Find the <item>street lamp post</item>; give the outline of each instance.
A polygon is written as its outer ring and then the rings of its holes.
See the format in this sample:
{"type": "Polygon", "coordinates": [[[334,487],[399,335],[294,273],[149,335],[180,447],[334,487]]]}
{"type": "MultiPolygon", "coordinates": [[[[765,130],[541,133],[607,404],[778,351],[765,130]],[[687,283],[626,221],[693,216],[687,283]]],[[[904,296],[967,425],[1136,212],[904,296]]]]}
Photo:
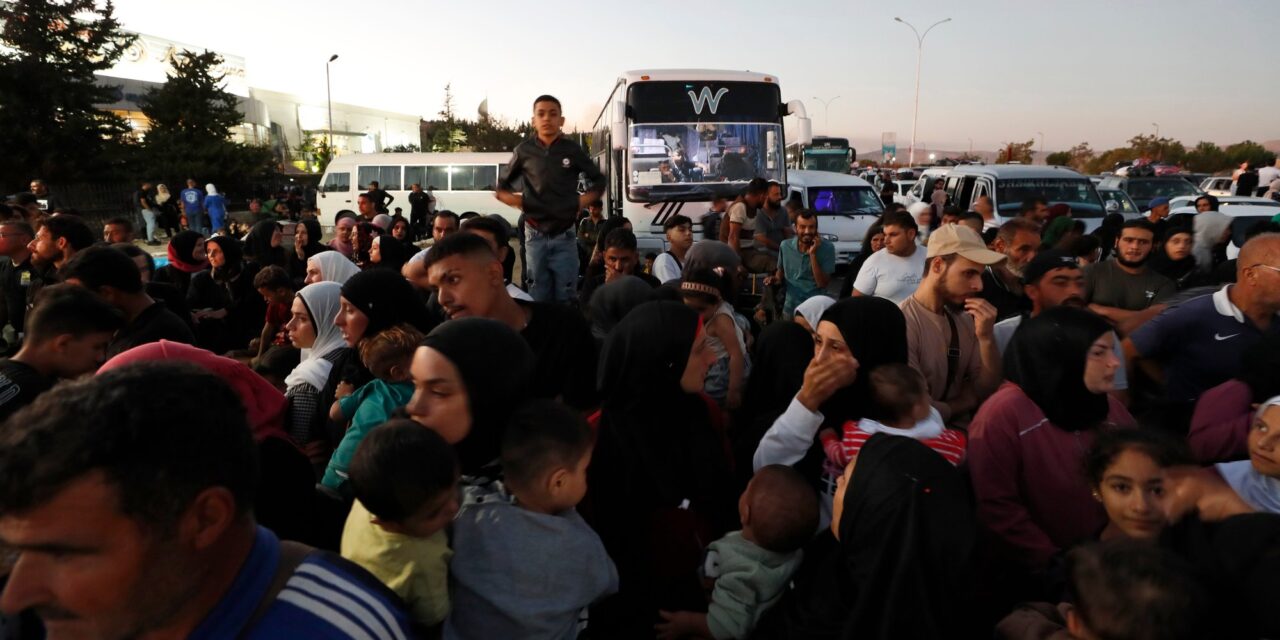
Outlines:
{"type": "Polygon", "coordinates": [[[1152,123],[1152,124],[1155,129],[1155,136],[1157,140],[1158,141],[1160,137],[1160,127],[1158,123],[1152,123]]]}
{"type": "Polygon", "coordinates": [[[820,98],[815,96],[813,99],[818,101],[824,105],[824,133],[830,136],[829,125],[829,104],[840,98],[842,96],[836,96],[824,101],[820,98]]]}
{"type": "Polygon", "coordinates": [[[912,138],[909,156],[909,164],[914,166],[914,150],[917,130],[921,64],[922,58],[923,40],[933,28],[951,20],[949,17],[935,23],[926,29],[921,35],[914,26],[899,17],[893,19],[909,27],[917,37],[918,45],[917,67],[915,93],[915,103],[913,111],[913,121],[912,138]]]}
{"type": "MultiPolygon", "coordinates": [[[[1040,144],[1039,153],[1044,160],[1044,132],[1037,132],[1040,138],[1040,144]]],[[[1045,162],[1047,163],[1047,159],[1045,162]]]]}
{"type": "Polygon", "coordinates": [[[326,88],[328,107],[328,141],[327,145],[329,149],[329,153],[333,154],[333,144],[332,140],[333,128],[332,101],[331,96],[330,69],[330,64],[340,56],[333,54],[326,63],[326,88]]]}

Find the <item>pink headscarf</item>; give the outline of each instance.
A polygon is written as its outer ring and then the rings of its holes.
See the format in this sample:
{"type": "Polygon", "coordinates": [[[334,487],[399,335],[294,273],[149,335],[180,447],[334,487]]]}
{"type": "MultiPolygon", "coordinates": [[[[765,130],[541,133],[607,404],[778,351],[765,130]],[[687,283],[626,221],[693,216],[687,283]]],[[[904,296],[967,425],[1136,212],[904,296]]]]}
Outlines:
{"type": "Polygon", "coordinates": [[[193,363],[226,381],[237,394],[245,406],[248,420],[256,440],[261,441],[269,437],[277,437],[291,442],[283,427],[287,400],[281,392],[243,363],[187,344],[162,340],[158,342],[141,345],[119,354],[108,361],[98,370],[98,374],[133,363],[158,360],[180,360],[193,363]]]}
{"type": "Polygon", "coordinates": [[[345,216],[337,221],[335,227],[339,231],[334,239],[330,241],[329,246],[343,255],[348,258],[352,257],[354,250],[352,243],[348,241],[341,241],[342,235],[341,230],[349,230],[356,226],[356,222],[353,218],[345,216]]]}

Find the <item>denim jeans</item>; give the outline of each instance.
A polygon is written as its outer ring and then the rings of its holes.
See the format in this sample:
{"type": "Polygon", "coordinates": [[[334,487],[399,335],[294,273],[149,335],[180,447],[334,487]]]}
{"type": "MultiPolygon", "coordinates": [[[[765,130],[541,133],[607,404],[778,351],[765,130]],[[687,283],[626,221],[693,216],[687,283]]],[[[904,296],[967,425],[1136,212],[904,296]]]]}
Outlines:
{"type": "Polygon", "coordinates": [[[575,296],[579,264],[576,235],[572,227],[556,235],[546,235],[531,225],[525,224],[525,270],[529,293],[536,301],[569,303],[575,296]]]}
{"type": "Polygon", "coordinates": [[[202,234],[206,236],[210,234],[209,230],[207,226],[206,215],[204,211],[187,212],[187,217],[188,229],[202,234]]]}
{"type": "Polygon", "coordinates": [[[145,222],[146,232],[146,238],[148,242],[155,241],[155,234],[159,212],[153,209],[142,209],[142,215],[145,222]]]}

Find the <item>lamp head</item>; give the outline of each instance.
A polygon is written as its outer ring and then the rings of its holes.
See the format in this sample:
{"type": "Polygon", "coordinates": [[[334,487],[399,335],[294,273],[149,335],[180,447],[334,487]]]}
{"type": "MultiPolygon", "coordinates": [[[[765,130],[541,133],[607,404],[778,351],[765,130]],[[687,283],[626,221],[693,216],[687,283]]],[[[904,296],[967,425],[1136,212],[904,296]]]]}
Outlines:
{"type": "Polygon", "coordinates": [[[334,54],[330,57],[329,62],[331,62],[335,61],[339,56],[336,54],[334,54]]]}

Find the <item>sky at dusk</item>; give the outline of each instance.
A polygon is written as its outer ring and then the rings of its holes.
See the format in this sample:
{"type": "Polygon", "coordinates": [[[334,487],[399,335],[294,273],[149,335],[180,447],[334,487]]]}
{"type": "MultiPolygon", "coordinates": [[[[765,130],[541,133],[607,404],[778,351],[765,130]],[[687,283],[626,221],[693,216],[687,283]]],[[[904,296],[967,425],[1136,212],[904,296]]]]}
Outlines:
{"type": "Polygon", "coordinates": [[[569,0],[557,2],[394,0],[284,2],[280,0],[117,0],[117,15],[127,29],[245,57],[250,86],[324,100],[326,59],[332,54],[333,101],[431,117],[440,109],[445,83],[451,83],[459,115],[474,118],[476,106],[487,96],[491,113],[508,119],[527,118],[533,96],[551,92],[563,101],[570,126],[589,127],[621,70],[652,68],[716,68],[767,72],[779,76],[784,100],[801,99],[807,105],[816,133],[850,137],[863,148],[878,143],[882,132],[896,131],[899,149],[905,149],[911,135],[916,56],[916,36],[892,18],[898,15],[920,29],[949,16],[925,39],[919,115],[919,146],[944,150],[992,149],[1004,142],[1043,138],[1047,152],[1087,141],[1097,150],[1120,145],[1136,133],[1155,133],[1188,143],[1280,140],[1280,83],[1272,78],[1274,30],[1280,23],[1280,3],[1273,0],[1165,1],[1039,0],[970,0],[966,2],[794,0],[788,2],[655,0],[640,2],[569,0]]]}

